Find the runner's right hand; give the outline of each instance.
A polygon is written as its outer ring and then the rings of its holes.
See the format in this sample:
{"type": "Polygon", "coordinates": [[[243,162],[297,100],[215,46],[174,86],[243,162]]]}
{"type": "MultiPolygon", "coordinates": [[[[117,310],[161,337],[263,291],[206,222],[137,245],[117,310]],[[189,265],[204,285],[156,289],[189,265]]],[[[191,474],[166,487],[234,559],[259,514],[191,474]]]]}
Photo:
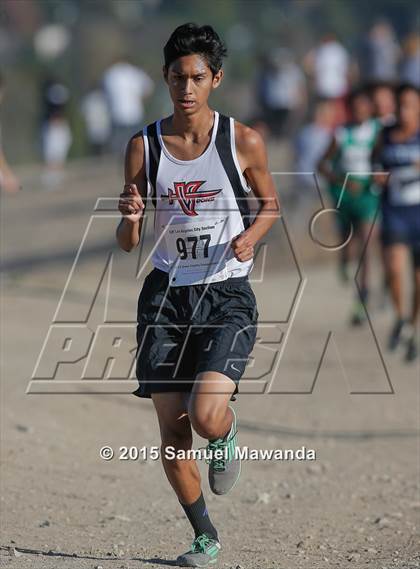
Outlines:
{"type": "Polygon", "coordinates": [[[375,184],[380,187],[385,187],[388,181],[389,177],[389,172],[375,172],[372,177],[375,184]]]}
{"type": "Polygon", "coordinates": [[[119,211],[121,212],[125,219],[134,222],[140,221],[139,220],[143,214],[145,206],[138,190],[136,184],[130,183],[124,185],[124,191],[120,194],[120,198],[118,206],[119,211]]]}

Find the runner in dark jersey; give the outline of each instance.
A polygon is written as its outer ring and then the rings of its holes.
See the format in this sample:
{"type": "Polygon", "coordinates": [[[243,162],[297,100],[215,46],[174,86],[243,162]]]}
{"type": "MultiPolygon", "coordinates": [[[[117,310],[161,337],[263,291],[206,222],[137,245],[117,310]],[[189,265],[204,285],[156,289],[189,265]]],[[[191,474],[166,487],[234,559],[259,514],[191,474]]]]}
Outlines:
{"type": "Polygon", "coordinates": [[[406,361],[414,360],[418,354],[417,329],[420,306],[420,97],[418,88],[410,85],[402,85],[398,92],[398,119],[396,124],[384,129],[373,154],[374,170],[382,169],[390,175],[376,175],[376,181],[383,186],[382,201],[382,240],[385,250],[385,264],[395,312],[395,320],[389,339],[389,349],[395,350],[404,334],[407,338],[406,361]],[[413,300],[411,314],[407,318],[404,304],[404,285],[403,281],[405,254],[410,251],[413,273],[413,300]]]}
{"type": "Polygon", "coordinates": [[[201,488],[200,474],[195,459],[168,458],[164,450],[172,446],[176,451],[192,449],[193,430],[208,441],[207,450],[214,453],[214,458],[209,459],[209,484],[215,494],[226,494],[236,483],[240,474],[240,461],[235,455],[237,426],[233,408],[228,405],[238,391],[238,384],[255,341],[258,312],[254,295],[247,276],[253,265],[254,247],[279,217],[279,207],[275,186],[268,169],[264,144],[257,132],[209,108],[208,97],[223,79],[222,58],[227,54],[224,45],[212,27],[186,24],[176,29],[164,48],[164,75],[174,107],[172,115],[148,125],[130,140],[126,151],[125,188],[119,203],[119,210],[124,216],[117,230],[118,244],[128,252],[139,244],[145,202],[155,207],[154,226],[155,245],[152,257],[154,268],[146,278],[138,300],[137,353],[137,376],[140,387],[134,392],[138,397],[152,398],[158,417],[162,441],[162,459],[165,472],[195,532],[195,537],[190,550],[177,559],[180,566],[203,567],[216,562],[221,546],[218,534],[210,519],[201,488]],[[251,216],[247,199],[252,189],[261,206],[255,217],[251,216]]]}
{"type": "MultiPolygon", "coordinates": [[[[382,127],[393,126],[397,120],[396,113],[397,106],[395,85],[391,82],[383,81],[375,81],[369,85],[369,90],[373,103],[375,111],[375,116],[382,127]]],[[[382,241],[380,244],[381,258],[383,270],[382,285],[380,293],[378,306],[382,309],[386,308],[390,302],[389,286],[385,269],[385,252],[382,241]]],[[[380,194],[380,187],[378,191],[380,194]]]]}

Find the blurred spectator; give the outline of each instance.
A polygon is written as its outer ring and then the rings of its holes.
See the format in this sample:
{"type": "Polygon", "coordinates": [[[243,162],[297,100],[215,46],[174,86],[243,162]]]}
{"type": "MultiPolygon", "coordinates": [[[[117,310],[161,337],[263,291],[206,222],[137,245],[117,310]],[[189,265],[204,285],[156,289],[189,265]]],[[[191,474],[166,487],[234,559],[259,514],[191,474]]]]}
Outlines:
{"type": "Polygon", "coordinates": [[[332,103],[328,100],[319,100],[316,105],[312,122],[304,126],[298,134],[295,144],[295,171],[299,174],[300,182],[309,189],[313,190],[314,186],[314,179],[312,174],[316,172],[318,163],[322,155],[323,155],[331,140],[334,124],[334,109],[332,103]]]}
{"type": "Polygon", "coordinates": [[[396,121],[396,98],[394,86],[388,82],[376,82],[369,86],[370,94],[373,102],[375,115],[380,122],[382,126],[388,126],[392,124],[396,121]]]}
{"type": "Polygon", "coordinates": [[[42,85],[41,97],[42,113],[41,133],[42,153],[44,162],[47,167],[45,181],[53,185],[61,179],[61,171],[66,162],[68,154],[72,141],[72,135],[67,116],[67,104],[69,100],[69,90],[64,84],[53,78],[47,78],[42,85]]]}
{"type": "MultiPolygon", "coordinates": [[[[3,152],[2,144],[1,127],[0,128],[0,190],[3,190],[9,193],[13,193],[17,192],[20,188],[20,184],[18,178],[14,174],[12,170],[7,162],[6,158],[3,152]]],[[[2,100],[4,91],[4,82],[2,77],[0,74],[0,105],[2,100]]]]}
{"type": "Polygon", "coordinates": [[[412,33],[406,37],[403,43],[403,55],[400,72],[401,80],[412,84],[419,88],[420,86],[420,35],[416,33],[412,33]]]}
{"type": "Polygon", "coordinates": [[[96,86],[84,96],[81,105],[81,111],[85,121],[87,136],[89,141],[91,153],[97,156],[103,154],[111,137],[111,120],[108,106],[106,98],[101,88],[96,86]]]}
{"type": "Polygon", "coordinates": [[[362,45],[362,51],[359,58],[359,63],[362,77],[368,81],[393,81],[397,79],[398,75],[398,64],[401,53],[400,47],[396,39],[394,31],[390,24],[385,20],[378,20],[372,27],[362,45]]]}
{"type": "Polygon", "coordinates": [[[125,58],[119,58],[104,72],[103,79],[103,84],[104,90],[109,106],[112,124],[112,149],[116,152],[121,152],[124,148],[128,140],[141,126],[144,114],[144,109],[143,100],[153,92],[154,84],[151,78],[141,69],[132,64],[125,58]]]}
{"type": "Polygon", "coordinates": [[[296,124],[305,111],[307,100],[305,78],[303,73],[299,67],[294,61],[293,55],[288,49],[280,48],[270,53],[260,72],[258,87],[259,102],[262,108],[264,121],[268,124],[271,132],[275,137],[295,129],[296,124]]]}
{"type": "Polygon", "coordinates": [[[346,120],[345,97],[349,90],[351,67],[351,60],[347,51],[344,47],[337,39],[334,34],[328,34],[322,38],[319,45],[310,51],[304,58],[304,66],[309,75],[313,77],[315,94],[317,97],[331,99],[334,103],[336,115],[335,120],[336,124],[342,124],[346,120]]]}

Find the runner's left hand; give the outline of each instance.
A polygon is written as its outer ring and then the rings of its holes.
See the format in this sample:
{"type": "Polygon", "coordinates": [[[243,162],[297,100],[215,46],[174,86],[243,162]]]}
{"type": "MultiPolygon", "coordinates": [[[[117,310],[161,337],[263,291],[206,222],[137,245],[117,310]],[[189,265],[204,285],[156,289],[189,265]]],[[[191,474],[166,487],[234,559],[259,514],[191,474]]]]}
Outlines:
{"type": "Polygon", "coordinates": [[[254,252],[254,244],[250,238],[245,232],[234,238],[231,243],[232,248],[235,256],[240,262],[244,262],[249,260],[253,258],[254,252]]]}
{"type": "Polygon", "coordinates": [[[345,189],[347,189],[351,194],[356,195],[360,193],[363,187],[361,182],[357,180],[352,179],[348,179],[346,183],[346,185],[345,189]]]}

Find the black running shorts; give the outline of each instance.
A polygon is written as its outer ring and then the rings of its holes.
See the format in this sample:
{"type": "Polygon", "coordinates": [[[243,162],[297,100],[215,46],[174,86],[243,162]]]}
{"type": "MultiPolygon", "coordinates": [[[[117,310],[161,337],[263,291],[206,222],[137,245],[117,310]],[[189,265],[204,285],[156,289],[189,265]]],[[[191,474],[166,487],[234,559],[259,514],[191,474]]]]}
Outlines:
{"type": "Polygon", "coordinates": [[[137,396],[150,398],[153,392],[190,392],[198,372],[217,371],[231,378],[237,384],[230,400],[236,400],[240,378],[243,374],[256,339],[258,313],[256,299],[247,276],[230,278],[216,283],[170,287],[168,273],[155,268],[146,277],[138,300],[137,317],[137,335],[136,372],[140,387],[132,393],[137,396]]]}

